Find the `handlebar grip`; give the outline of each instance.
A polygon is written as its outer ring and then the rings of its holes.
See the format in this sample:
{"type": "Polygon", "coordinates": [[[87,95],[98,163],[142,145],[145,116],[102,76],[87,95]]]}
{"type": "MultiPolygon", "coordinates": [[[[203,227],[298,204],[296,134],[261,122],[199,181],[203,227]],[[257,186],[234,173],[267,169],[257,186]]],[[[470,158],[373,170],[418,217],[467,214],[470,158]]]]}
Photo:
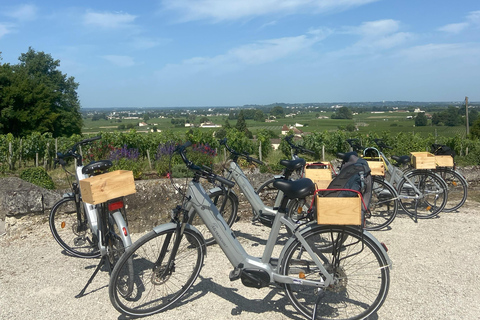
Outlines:
{"type": "Polygon", "coordinates": [[[233,188],[235,186],[235,182],[229,180],[220,176],[215,176],[215,180],[216,180],[221,183],[229,187],[229,188],[233,188]]]}
{"type": "Polygon", "coordinates": [[[102,139],[101,138],[101,136],[97,136],[95,137],[94,137],[82,140],[79,144],[86,144],[94,141],[102,139]]]}
{"type": "Polygon", "coordinates": [[[264,165],[264,162],[261,161],[257,159],[253,158],[250,157],[249,160],[256,163],[260,165],[264,165]]]}

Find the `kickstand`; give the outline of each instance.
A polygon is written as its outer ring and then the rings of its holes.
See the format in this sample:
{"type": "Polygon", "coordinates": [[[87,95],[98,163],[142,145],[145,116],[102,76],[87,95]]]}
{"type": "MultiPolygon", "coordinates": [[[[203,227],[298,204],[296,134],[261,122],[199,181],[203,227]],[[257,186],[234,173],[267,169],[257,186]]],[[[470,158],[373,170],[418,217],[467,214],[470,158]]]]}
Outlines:
{"type": "Polygon", "coordinates": [[[105,256],[101,258],[99,263],[94,271],[94,272],[90,278],[87,282],[85,286],[78,295],[75,296],[75,298],[79,298],[83,296],[87,288],[92,282],[94,278],[103,265],[105,264],[106,256],[105,256]]]}
{"type": "Polygon", "coordinates": [[[324,293],[323,289],[319,289],[323,291],[319,291],[314,305],[313,308],[312,320],[315,320],[316,318],[317,313],[318,305],[319,304],[321,299],[325,296],[325,291],[324,293]]]}

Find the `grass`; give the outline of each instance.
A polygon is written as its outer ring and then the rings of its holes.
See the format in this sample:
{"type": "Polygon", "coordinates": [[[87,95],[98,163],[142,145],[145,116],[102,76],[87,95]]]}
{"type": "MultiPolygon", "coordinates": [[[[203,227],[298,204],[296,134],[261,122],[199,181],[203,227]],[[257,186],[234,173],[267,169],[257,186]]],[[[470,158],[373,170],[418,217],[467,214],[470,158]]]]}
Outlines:
{"type": "MultiPolygon", "coordinates": [[[[246,121],[248,129],[254,133],[262,129],[271,130],[280,136],[282,125],[295,125],[296,122],[305,125],[299,129],[305,132],[309,132],[334,131],[341,127],[345,128],[348,124],[355,124],[358,128],[360,133],[377,133],[388,132],[395,134],[402,132],[406,132],[417,133],[425,137],[429,135],[438,136],[450,136],[461,135],[465,133],[465,126],[447,127],[446,126],[440,127],[434,126],[414,127],[414,119],[406,119],[409,115],[414,116],[414,113],[402,113],[398,112],[386,113],[373,113],[367,112],[354,115],[353,120],[330,119],[331,112],[320,113],[315,112],[301,114],[293,117],[279,119],[275,122],[258,122],[251,120],[246,121]],[[327,119],[318,119],[317,115],[328,117],[327,119]]],[[[139,127],[136,125],[144,120],[140,119],[134,119],[122,120],[122,122],[115,122],[115,120],[103,120],[93,121],[90,119],[84,119],[83,133],[96,133],[102,131],[116,131],[119,125],[135,125],[135,129],[139,132],[146,131],[154,126],[161,130],[171,130],[175,133],[183,134],[189,129],[185,127],[176,127],[171,124],[171,119],[152,118],[146,122],[150,125],[146,127],[139,127]]],[[[224,125],[227,118],[226,116],[213,116],[208,119],[217,124],[224,125]]],[[[229,120],[230,126],[235,126],[236,120],[229,120]]],[[[206,128],[201,130],[207,130],[213,132],[216,130],[212,128],[206,128]]],[[[128,131],[127,128],[122,131],[128,131]]]]}

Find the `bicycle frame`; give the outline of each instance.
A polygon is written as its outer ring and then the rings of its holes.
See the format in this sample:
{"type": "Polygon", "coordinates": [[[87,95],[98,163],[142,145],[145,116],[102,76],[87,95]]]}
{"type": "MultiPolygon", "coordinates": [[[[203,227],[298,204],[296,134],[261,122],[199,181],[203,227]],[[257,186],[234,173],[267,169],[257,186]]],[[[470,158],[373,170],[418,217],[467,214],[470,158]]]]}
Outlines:
{"type": "MultiPolygon", "coordinates": [[[[275,282],[287,284],[299,283],[310,286],[322,288],[326,287],[333,283],[333,276],[326,271],[321,261],[310,247],[302,235],[305,229],[297,230],[298,225],[290,219],[282,212],[277,212],[263,254],[261,258],[254,257],[248,254],[240,243],[235,237],[232,231],[221,215],[217,208],[210,199],[203,187],[198,183],[191,181],[188,186],[187,195],[188,202],[185,209],[191,213],[195,210],[200,216],[230,262],[235,267],[242,266],[242,270],[251,268],[263,270],[269,274],[271,282],[275,282]],[[325,278],[323,281],[312,281],[285,276],[280,274],[278,269],[270,264],[273,252],[280,229],[282,224],[292,231],[294,237],[300,241],[325,278]]],[[[283,250],[278,261],[280,262],[284,254],[283,250]]],[[[156,232],[160,232],[159,228],[156,232]]]]}
{"type": "Polygon", "coordinates": [[[284,196],[283,191],[279,190],[278,191],[274,207],[265,206],[261,199],[255,191],[245,174],[238,164],[233,161],[230,164],[229,173],[226,178],[229,180],[234,180],[237,184],[239,188],[244,194],[253,208],[258,214],[275,215],[278,211],[278,209],[284,196]]]}

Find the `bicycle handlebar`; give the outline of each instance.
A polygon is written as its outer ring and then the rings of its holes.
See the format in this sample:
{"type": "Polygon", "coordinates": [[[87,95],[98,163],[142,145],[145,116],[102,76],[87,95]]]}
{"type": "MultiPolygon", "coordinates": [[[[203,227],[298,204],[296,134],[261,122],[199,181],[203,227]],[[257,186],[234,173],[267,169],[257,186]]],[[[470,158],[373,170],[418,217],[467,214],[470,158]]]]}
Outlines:
{"type": "Polygon", "coordinates": [[[291,135],[288,136],[287,137],[286,135],[285,140],[293,150],[294,148],[295,154],[300,153],[315,155],[317,154],[314,151],[307,149],[304,147],[303,146],[294,144],[292,141],[293,136],[291,135]]]}
{"type": "Polygon", "coordinates": [[[251,157],[248,153],[242,152],[244,153],[240,153],[235,150],[229,146],[227,144],[227,138],[225,138],[219,141],[220,145],[224,145],[228,151],[232,154],[237,157],[244,157],[249,163],[253,162],[257,164],[262,165],[265,163],[253,157],[251,157]]]}
{"type": "Polygon", "coordinates": [[[63,160],[69,157],[73,157],[81,161],[81,155],[77,153],[77,147],[81,145],[85,145],[94,141],[102,139],[101,138],[101,136],[95,136],[97,137],[88,138],[76,143],[68,150],[65,153],[57,152],[57,158],[53,161],[56,163],[61,163],[59,164],[63,166],[67,163],[63,160]]]}
{"type": "Polygon", "coordinates": [[[187,158],[185,152],[188,147],[192,145],[191,141],[187,141],[186,143],[182,145],[177,147],[174,152],[178,152],[186,165],[189,169],[195,172],[199,176],[207,179],[208,181],[215,180],[229,187],[230,188],[234,187],[235,183],[223,177],[217,175],[210,171],[195,164],[187,158]]]}
{"type": "Polygon", "coordinates": [[[374,140],[374,141],[380,149],[393,149],[393,147],[389,146],[384,143],[382,139],[377,139],[379,138],[375,139],[374,140]]]}

